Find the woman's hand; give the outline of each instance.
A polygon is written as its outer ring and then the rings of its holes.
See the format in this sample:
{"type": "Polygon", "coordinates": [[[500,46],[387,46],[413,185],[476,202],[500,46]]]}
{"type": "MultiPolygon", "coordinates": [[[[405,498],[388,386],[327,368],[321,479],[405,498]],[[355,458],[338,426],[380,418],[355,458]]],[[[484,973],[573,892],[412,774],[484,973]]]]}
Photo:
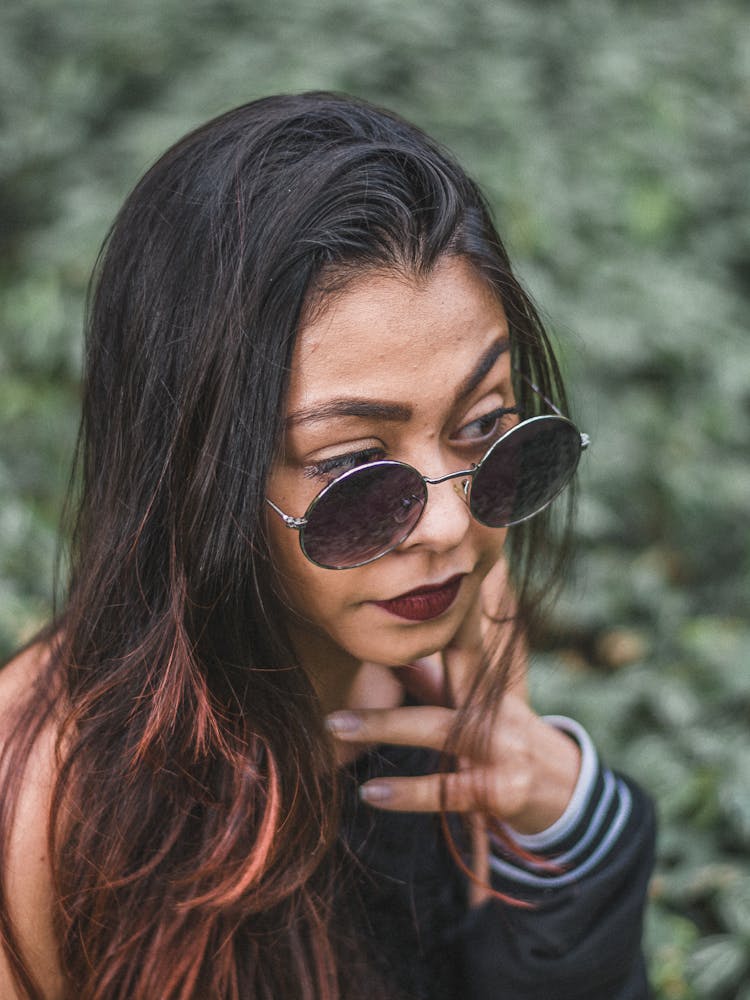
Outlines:
{"type": "MultiPolygon", "coordinates": [[[[507,823],[520,834],[536,833],[548,827],[562,815],[571,797],[579,772],[580,754],[577,745],[569,737],[542,721],[525,702],[524,672],[516,666],[490,738],[483,751],[461,758],[458,772],[445,776],[445,808],[457,812],[483,812],[507,823]]],[[[337,739],[347,743],[385,743],[443,750],[457,711],[445,704],[443,670],[457,706],[466,696],[480,658],[483,632],[482,613],[479,600],[449,647],[440,654],[398,670],[402,683],[426,705],[381,709],[346,710],[328,715],[328,725],[337,739]]],[[[378,778],[361,786],[362,799],[379,808],[400,811],[438,811],[441,806],[441,775],[435,774],[420,777],[378,778]]]]}

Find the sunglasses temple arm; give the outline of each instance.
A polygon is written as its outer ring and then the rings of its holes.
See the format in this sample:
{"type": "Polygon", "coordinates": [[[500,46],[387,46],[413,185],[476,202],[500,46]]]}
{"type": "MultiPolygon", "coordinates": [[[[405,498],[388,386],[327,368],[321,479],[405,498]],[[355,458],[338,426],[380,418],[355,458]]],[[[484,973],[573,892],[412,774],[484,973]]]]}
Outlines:
{"type": "Polygon", "coordinates": [[[295,518],[285,513],[269,499],[265,498],[267,503],[281,518],[287,527],[297,530],[301,530],[308,521],[304,518],[295,518]]]}
{"type": "Polygon", "coordinates": [[[566,417],[550,399],[523,373],[514,367],[514,370],[520,377],[534,392],[538,396],[543,399],[550,409],[557,415],[561,417],[566,417]]]}
{"type": "MultiPolygon", "coordinates": [[[[559,409],[525,374],[514,368],[514,370],[523,380],[548,406],[557,416],[567,419],[563,413],[559,409]]],[[[588,434],[580,432],[581,447],[582,451],[588,448],[590,444],[590,438],[588,434]]]]}

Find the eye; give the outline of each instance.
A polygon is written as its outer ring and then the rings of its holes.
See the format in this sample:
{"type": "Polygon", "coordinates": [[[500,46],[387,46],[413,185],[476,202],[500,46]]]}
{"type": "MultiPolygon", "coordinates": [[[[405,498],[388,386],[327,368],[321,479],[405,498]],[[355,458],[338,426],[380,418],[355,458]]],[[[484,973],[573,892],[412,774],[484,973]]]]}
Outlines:
{"type": "Polygon", "coordinates": [[[494,437],[498,437],[512,425],[512,421],[508,419],[510,416],[521,412],[518,406],[511,407],[499,407],[474,420],[460,429],[454,437],[455,440],[467,442],[483,442],[494,437]]]}
{"type": "Polygon", "coordinates": [[[325,479],[331,481],[345,471],[377,460],[384,457],[383,449],[371,448],[327,458],[306,466],[304,470],[305,477],[325,479]]]}

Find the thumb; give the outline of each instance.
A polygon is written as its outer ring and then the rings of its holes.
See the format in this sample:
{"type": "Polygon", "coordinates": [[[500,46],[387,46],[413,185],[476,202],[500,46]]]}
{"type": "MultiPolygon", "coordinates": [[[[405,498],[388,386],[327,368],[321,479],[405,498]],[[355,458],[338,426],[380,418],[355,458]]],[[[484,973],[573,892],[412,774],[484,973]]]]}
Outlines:
{"type": "Polygon", "coordinates": [[[443,659],[441,653],[435,653],[429,656],[418,659],[409,664],[394,668],[394,672],[400,682],[408,693],[424,704],[450,707],[450,697],[447,689],[443,659]]]}

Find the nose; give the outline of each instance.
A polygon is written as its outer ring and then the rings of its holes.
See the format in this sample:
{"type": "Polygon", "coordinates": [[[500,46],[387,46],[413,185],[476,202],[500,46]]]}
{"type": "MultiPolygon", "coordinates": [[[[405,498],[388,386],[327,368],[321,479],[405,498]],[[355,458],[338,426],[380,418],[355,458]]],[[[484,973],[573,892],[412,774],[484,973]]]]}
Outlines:
{"type": "Polygon", "coordinates": [[[428,496],[422,516],[412,532],[399,548],[404,550],[418,546],[422,546],[436,552],[447,552],[458,546],[464,538],[472,520],[468,505],[462,480],[456,479],[427,485],[428,496]]]}

